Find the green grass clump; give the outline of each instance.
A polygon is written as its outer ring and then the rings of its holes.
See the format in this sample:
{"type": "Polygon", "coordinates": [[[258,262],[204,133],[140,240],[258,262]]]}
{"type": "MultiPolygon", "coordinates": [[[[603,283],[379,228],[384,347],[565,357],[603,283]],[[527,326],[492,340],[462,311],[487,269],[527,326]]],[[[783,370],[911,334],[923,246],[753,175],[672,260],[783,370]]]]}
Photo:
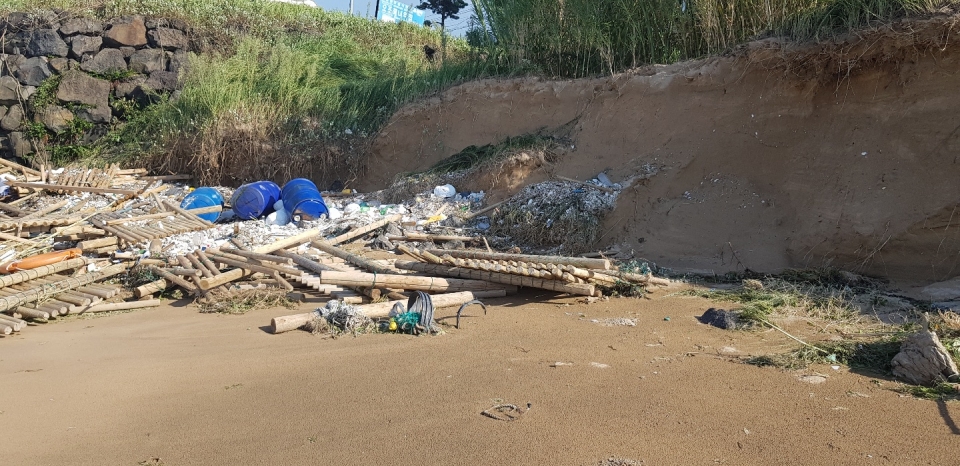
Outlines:
{"type": "MultiPolygon", "coordinates": [[[[506,60],[533,62],[553,76],[584,76],[613,72],[650,63],[669,63],[724,51],[733,46],[758,37],[774,35],[796,40],[822,39],[838,33],[912,14],[933,13],[950,2],[934,0],[614,0],[599,2],[591,0],[569,0],[562,2],[547,0],[476,0],[480,29],[488,31],[495,39],[484,43],[491,51],[506,60]]],[[[472,34],[482,38],[489,35],[472,34]]]]}
{"type": "Polygon", "coordinates": [[[556,143],[556,138],[535,134],[526,134],[514,137],[508,137],[498,143],[479,146],[471,145],[451,156],[438,162],[422,174],[442,174],[471,169],[485,163],[494,162],[526,150],[547,150],[556,143]]]}
{"type": "Polygon", "coordinates": [[[960,400],[960,386],[950,383],[942,382],[932,387],[909,385],[904,385],[898,390],[902,393],[908,394],[918,398],[947,401],[950,400],[960,400]]]}

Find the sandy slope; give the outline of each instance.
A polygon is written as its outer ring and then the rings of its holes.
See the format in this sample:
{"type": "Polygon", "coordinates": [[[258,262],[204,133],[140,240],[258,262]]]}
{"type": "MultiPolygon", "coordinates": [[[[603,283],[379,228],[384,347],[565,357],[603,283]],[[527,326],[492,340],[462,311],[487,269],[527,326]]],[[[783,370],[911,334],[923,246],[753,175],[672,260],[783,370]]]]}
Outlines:
{"type": "Polygon", "coordinates": [[[471,144],[483,144],[542,129],[568,134],[577,146],[554,168],[557,174],[587,179],[604,170],[617,182],[657,169],[656,175],[627,189],[605,227],[611,230],[598,246],[624,243],[639,255],[677,269],[720,273],[730,270],[774,271],[786,267],[835,266],[906,282],[929,283],[960,275],[959,182],[960,121],[956,119],[960,65],[956,34],[950,33],[958,17],[942,17],[887,26],[832,43],[798,46],[768,40],[750,44],[730,55],[669,66],[649,67],[609,78],[569,81],[526,79],[470,83],[400,111],[378,137],[369,164],[365,189],[380,189],[398,172],[423,169],[471,144]]]}
{"type": "Polygon", "coordinates": [[[0,388],[5,400],[0,407],[1,464],[135,465],[159,456],[165,465],[272,464],[591,464],[612,456],[641,460],[646,464],[956,464],[960,406],[902,397],[889,389],[896,384],[822,366],[794,373],[736,363],[719,349],[733,346],[740,354],[776,352],[795,346],[777,333],[727,332],[702,325],[693,319],[710,303],[697,298],[659,297],[649,300],[626,299],[583,306],[570,298],[523,305],[520,297],[497,301],[486,316],[474,309],[463,328],[439,337],[376,335],[333,340],[298,332],[271,336],[258,328],[288,310],[257,310],[243,316],[200,315],[191,307],[158,309],[31,328],[27,335],[0,341],[0,388]],[[478,414],[499,400],[533,408],[515,422],[494,421],[478,414]],[[589,319],[637,317],[638,327],[603,327],[589,319]],[[829,376],[820,386],[799,382],[796,376],[818,372],[829,376]],[[572,362],[570,366],[551,367],[555,362],[572,362]]]}

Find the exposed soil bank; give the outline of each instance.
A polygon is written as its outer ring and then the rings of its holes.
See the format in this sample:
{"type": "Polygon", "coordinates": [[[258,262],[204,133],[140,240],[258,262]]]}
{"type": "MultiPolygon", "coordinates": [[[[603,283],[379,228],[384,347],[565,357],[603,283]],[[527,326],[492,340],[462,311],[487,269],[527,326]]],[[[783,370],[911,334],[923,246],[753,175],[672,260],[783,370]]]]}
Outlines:
{"type": "Polygon", "coordinates": [[[542,129],[567,132],[576,147],[555,166],[556,174],[586,179],[604,170],[617,182],[658,168],[655,176],[626,190],[605,225],[610,231],[598,246],[625,244],[640,256],[677,269],[720,273],[732,270],[774,271],[789,267],[833,266],[910,283],[929,283],[960,275],[960,216],[955,215],[960,197],[960,122],[956,110],[960,104],[960,57],[954,15],[888,25],[831,43],[811,45],[784,45],[772,39],[753,43],[727,56],[668,66],[651,67],[607,78],[571,81],[528,79],[472,82],[400,111],[376,140],[362,189],[381,189],[398,173],[423,169],[471,144],[483,144],[542,129]]]}

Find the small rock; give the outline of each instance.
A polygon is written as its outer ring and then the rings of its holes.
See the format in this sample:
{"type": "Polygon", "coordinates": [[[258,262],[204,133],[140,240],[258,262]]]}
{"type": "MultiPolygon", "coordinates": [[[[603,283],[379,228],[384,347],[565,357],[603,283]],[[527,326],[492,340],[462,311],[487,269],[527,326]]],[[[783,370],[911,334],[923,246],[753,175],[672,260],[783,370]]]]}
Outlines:
{"type": "Polygon", "coordinates": [[[819,375],[804,375],[798,377],[798,380],[805,383],[814,384],[822,384],[826,382],[827,378],[823,376],[819,375]]]}
{"type": "Polygon", "coordinates": [[[154,30],[149,31],[148,36],[149,41],[152,46],[162,48],[165,50],[173,50],[186,49],[188,45],[188,40],[186,35],[181,31],[176,29],[160,27],[154,30]]]}
{"type": "Polygon", "coordinates": [[[102,44],[102,38],[100,37],[80,35],[81,36],[76,36],[71,39],[70,57],[78,60],[82,60],[86,54],[95,54],[100,51],[102,44]]]}
{"type": "Polygon", "coordinates": [[[63,23],[60,28],[60,33],[66,36],[72,36],[77,34],[96,35],[102,33],[103,29],[103,23],[95,19],[87,18],[72,18],[63,23]]]}
{"type": "Polygon", "coordinates": [[[71,111],[65,108],[57,106],[47,106],[39,116],[40,122],[42,122],[46,128],[55,133],[59,133],[69,128],[71,123],[75,117],[71,111]]]}
{"type": "Polygon", "coordinates": [[[126,16],[113,20],[106,31],[103,35],[104,44],[114,47],[129,46],[135,47],[142,46],[147,44],[146,29],[143,18],[139,16],[126,16]]]}
{"type": "Polygon", "coordinates": [[[103,74],[110,72],[122,71],[127,70],[127,64],[122,54],[118,49],[107,48],[102,50],[91,58],[81,62],[81,69],[88,72],[103,74]]]}
{"type": "Polygon", "coordinates": [[[0,105],[4,105],[8,106],[20,103],[20,91],[19,93],[20,84],[18,80],[11,76],[0,77],[0,105]]]}
{"type": "Polygon", "coordinates": [[[66,57],[70,48],[67,45],[60,37],[57,31],[53,29],[37,29],[30,32],[27,40],[26,49],[26,55],[33,57],[52,56],[66,57]]]}
{"type": "Polygon", "coordinates": [[[893,375],[910,383],[920,385],[930,385],[949,380],[955,380],[960,373],[956,364],[935,333],[927,330],[923,330],[903,340],[900,351],[893,359],[891,363],[893,375]]]}
{"type": "Polygon", "coordinates": [[[17,78],[22,84],[32,86],[39,86],[45,80],[53,74],[49,67],[45,57],[34,57],[26,60],[20,67],[15,74],[17,78]]]}
{"type": "Polygon", "coordinates": [[[84,73],[76,71],[71,71],[64,74],[58,89],[57,98],[62,101],[94,106],[108,103],[109,95],[111,88],[110,82],[100,79],[95,78],[84,73]]]}
{"type": "Polygon", "coordinates": [[[119,49],[125,59],[129,58],[137,51],[137,47],[119,47],[119,49]]]}
{"type": "Polygon", "coordinates": [[[145,82],[143,86],[158,92],[170,92],[176,90],[179,86],[179,78],[176,73],[163,71],[154,71],[145,82]]]}
{"type": "Polygon", "coordinates": [[[142,49],[134,52],[129,58],[129,68],[138,73],[148,74],[157,71],[165,71],[167,68],[166,55],[161,49],[142,49]]]}
{"type": "Polygon", "coordinates": [[[4,106],[0,106],[0,120],[2,120],[6,115],[8,111],[8,107],[4,106]]]}
{"type": "Polygon", "coordinates": [[[698,320],[702,323],[727,330],[735,329],[737,325],[736,313],[722,309],[709,308],[698,320]]]}
{"type": "Polygon", "coordinates": [[[50,68],[53,72],[57,74],[61,74],[69,69],[70,60],[66,58],[57,57],[49,60],[49,64],[50,68]]]}
{"type": "Polygon", "coordinates": [[[168,54],[169,60],[168,71],[179,74],[181,70],[186,70],[189,64],[189,58],[191,54],[183,50],[178,50],[168,54]]]}
{"type": "Polygon", "coordinates": [[[9,134],[9,140],[8,142],[15,157],[23,158],[33,152],[32,146],[26,135],[21,132],[13,132],[9,134]]]}
{"type": "Polygon", "coordinates": [[[0,129],[8,131],[13,131],[20,128],[24,115],[22,107],[18,104],[10,106],[5,117],[0,122],[0,129]]]}

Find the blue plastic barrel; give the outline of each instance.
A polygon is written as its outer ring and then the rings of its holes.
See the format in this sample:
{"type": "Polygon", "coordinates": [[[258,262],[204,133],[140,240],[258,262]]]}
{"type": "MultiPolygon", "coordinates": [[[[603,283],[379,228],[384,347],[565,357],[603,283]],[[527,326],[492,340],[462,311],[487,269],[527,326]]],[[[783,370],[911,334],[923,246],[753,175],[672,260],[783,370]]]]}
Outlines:
{"type": "MultiPolygon", "coordinates": [[[[180,207],[184,209],[195,209],[207,207],[218,206],[222,207],[224,202],[223,198],[216,189],[208,187],[202,187],[195,190],[185,197],[181,203],[180,207]]],[[[214,212],[197,215],[203,219],[212,222],[216,222],[220,215],[220,212],[214,212]]]]}
{"type": "Polygon", "coordinates": [[[278,185],[270,181],[259,181],[240,186],[234,193],[231,199],[232,208],[238,218],[246,220],[257,219],[274,211],[273,205],[281,198],[281,190],[278,185]]]}
{"type": "Polygon", "coordinates": [[[300,216],[300,220],[316,220],[322,215],[328,215],[328,210],[316,186],[312,181],[302,178],[297,178],[288,182],[283,186],[281,196],[285,210],[293,217],[300,216]]]}

